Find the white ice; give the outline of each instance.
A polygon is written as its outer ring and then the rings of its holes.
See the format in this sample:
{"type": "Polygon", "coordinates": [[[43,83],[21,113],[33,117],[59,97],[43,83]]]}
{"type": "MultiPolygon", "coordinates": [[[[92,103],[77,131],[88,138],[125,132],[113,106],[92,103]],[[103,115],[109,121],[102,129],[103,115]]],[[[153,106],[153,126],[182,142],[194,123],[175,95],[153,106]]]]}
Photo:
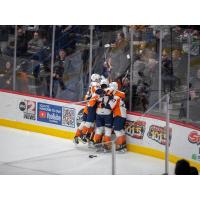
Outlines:
{"type": "MultiPolygon", "coordinates": [[[[25,131],[3,127],[0,126],[0,174],[58,174],[62,175],[67,174],[83,174],[87,175],[92,174],[112,174],[112,160],[111,153],[96,153],[93,149],[89,149],[87,145],[81,144],[75,146],[71,140],[64,139],[41,134],[25,131]],[[95,155],[98,157],[89,158],[89,155],[95,155]]],[[[135,153],[127,152],[123,154],[116,153],[116,174],[130,175],[157,174],[164,174],[164,160],[154,158],[135,153]]],[[[169,171],[172,175],[174,171],[174,164],[169,163],[169,171]]]]}

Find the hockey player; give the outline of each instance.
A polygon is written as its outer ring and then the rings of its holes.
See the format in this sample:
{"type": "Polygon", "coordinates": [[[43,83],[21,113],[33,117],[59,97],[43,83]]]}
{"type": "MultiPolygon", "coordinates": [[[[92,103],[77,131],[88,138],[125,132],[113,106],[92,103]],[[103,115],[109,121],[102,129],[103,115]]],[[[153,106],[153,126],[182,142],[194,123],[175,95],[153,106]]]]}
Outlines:
{"type": "MultiPolygon", "coordinates": [[[[109,83],[107,79],[102,79],[100,85],[101,83],[101,89],[98,91],[100,96],[98,100],[97,99],[98,105],[97,103],[96,118],[96,127],[94,139],[95,144],[100,144],[101,142],[102,141],[108,144],[111,140],[111,136],[113,121],[113,115],[109,104],[110,98],[110,96],[106,94],[105,89],[108,87],[109,83]]],[[[106,146],[108,146],[107,144],[106,146]]]]}
{"type": "Polygon", "coordinates": [[[126,138],[124,128],[126,120],[126,109],[125,104],[123,100],[125,98],[125,94],[124,96],[123,92],[118,91],[118,85],[116,82],[112,82],[109,86],[114,96],[109,102],[109,104],[113,112],[113,118],[114,116],[113,125],[113,129],[116,136],[116,141],[117,149],[115,150],[125,152],[126,150],[126,138]]]}
{"type": "Polygon", "coordinates": [[[94,93],[95,93],[96,89],[100,87],[100,83],[101,77],[99,74],[92,74],[91,77],[91,82],[87,93],[86,94],[85,99],[90,99],[94,93]]]}
{"type": "Polygon", "coordinates": [[[74,142],[77,144],[79,143],[79,139],[81,139],[82,142],[85,143],[87,142],[86,136],[87,132],[88,134],[92,132],[93,132],[94,126],[96,107],[96,98],[95,91],[99,88],[100,84],[99,85],[100,79],[100,75],[96,74],[92,74],[91,79],[91,83],[89,87],[89,89],[84,99],[86,101],[88,101],[84,109],[83,114],[83,119],[80,125],[77,130],[76,134],[74,138],[74,142]]]}
{"type": "Polygon", "coordinates": [[[99,98],[99,94],[98,96],[95,92],[95,94],[93,94],[91,98],[87,104],[87,111],[88,111],[86,120],[82,129],[82,140],[85,144],[88,140],[93,139],[91,138],[94,131],[94,125],[96,117],[97,101],[99,98]]]}

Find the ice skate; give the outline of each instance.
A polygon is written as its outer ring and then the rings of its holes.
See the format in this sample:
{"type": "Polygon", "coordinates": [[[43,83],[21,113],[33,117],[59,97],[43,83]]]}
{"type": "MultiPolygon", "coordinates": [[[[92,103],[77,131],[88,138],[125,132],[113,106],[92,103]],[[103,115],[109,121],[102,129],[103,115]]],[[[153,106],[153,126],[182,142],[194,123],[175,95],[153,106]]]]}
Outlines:
{"type": "Polygon", "coordinates": [[[119,145],[119,147],[115,150],[120,153],[124,153],[127,152],[126,145],[119,145]]]}
{"type": "Polygon", "coordinates": [[[73,141],[75,145],[76,143],[76,145],[79,144],[79,138],[76,136],[75,136],[73,141]]]}
{"type": "Polygon", "coordinates": [[[80,137],[80,141],[84,144],[86,144],[88,141],[85,135],[83,135],[80,137]]]}

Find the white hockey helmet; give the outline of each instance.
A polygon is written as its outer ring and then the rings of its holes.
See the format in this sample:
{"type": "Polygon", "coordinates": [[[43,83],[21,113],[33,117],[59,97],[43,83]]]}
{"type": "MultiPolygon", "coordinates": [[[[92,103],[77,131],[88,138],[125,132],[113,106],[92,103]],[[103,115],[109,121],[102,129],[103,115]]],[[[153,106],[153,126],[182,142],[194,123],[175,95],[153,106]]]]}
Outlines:
{"type": "Polygon", "coordinates": [[[102,80],[106,79],[102,74],[100,77],[100,80],[102,80]]]}
{"type": "Polygon", "coordinates": [[[109,87],[116,91],[117,89],[118,91],[118,83],[116,82],[111,82],[109,85],[109,87]]]}
{"type": "Polygon", "coordinates": [[[100,75],[98,74],[92,74],[91,77],[91,81],[94,82],[100,82],[100,75]]]}
{"type": "Polygon", "coordinates": [[[100,85],[106,87],[104,86],[108,87],[109,86],[109,82],[108,79],[102,79],[100,83],[100,85]]]}

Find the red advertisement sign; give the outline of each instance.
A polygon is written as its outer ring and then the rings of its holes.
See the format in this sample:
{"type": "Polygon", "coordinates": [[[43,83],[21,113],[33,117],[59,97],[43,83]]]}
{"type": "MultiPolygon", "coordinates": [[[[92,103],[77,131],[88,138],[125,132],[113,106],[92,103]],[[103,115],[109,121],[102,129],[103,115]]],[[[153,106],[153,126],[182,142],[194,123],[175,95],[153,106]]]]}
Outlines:
{"type": "MultiPolygon", "coordinates": [[[[167,139],[166,134],[166,127],[162,127],[154,125],[151,125],[147,134],[148,137],[153,140],[159,143],[159,144],[166,145],[167,140],[165,139],[167,139]]],[[[169,128],[169,144],[171,143],[172,133],[172,128],[169,128]]]]}
{"type": "Polygon", "coordinates": [[[130,136],[137,139],[143,139],[146,128],[146,122],[144,121],[131,121],[127,120],[125,126],[125,133],[130,136]]]}
{"type": "Polygon", "coordinates": [[[200,136],[197,131],[194,131],[190,132],[190,133],[188,137],[189,142],[195,144],[199,145],[200,143],[200,136]]]}

